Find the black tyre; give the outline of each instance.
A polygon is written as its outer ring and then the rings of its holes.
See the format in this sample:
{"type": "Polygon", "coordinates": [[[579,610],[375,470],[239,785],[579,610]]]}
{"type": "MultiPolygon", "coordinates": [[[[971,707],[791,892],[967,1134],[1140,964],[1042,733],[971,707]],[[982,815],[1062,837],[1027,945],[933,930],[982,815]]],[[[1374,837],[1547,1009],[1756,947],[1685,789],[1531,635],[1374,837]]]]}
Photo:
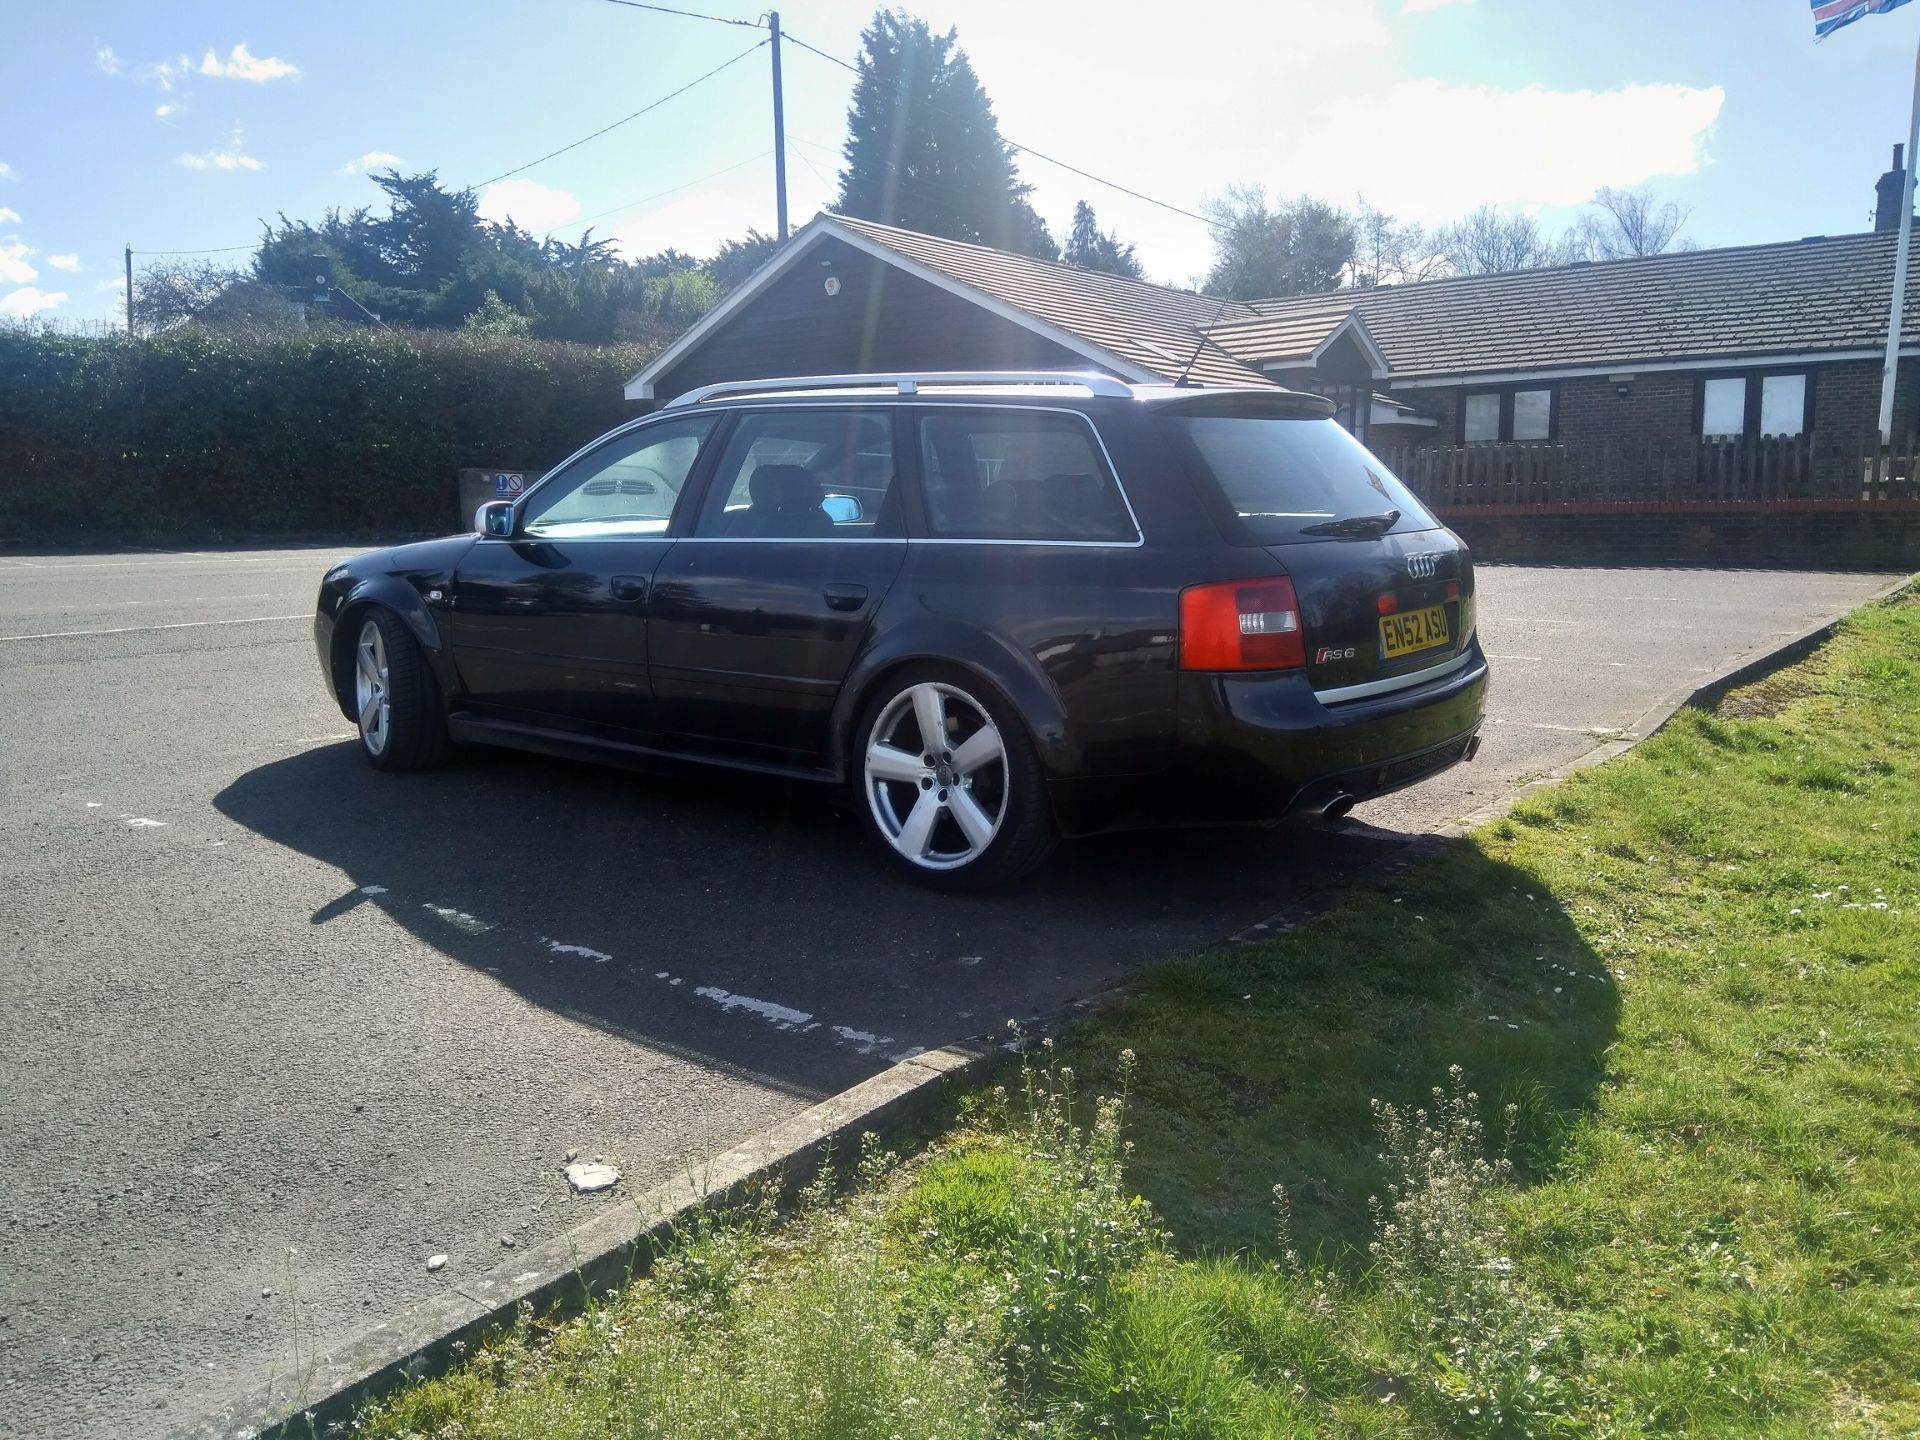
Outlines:
{"type": "Polygon", "coordinates": [[[420,645],[396,615],[382,608],[365,609],[355,618],[347,701],[357,721],[361,751],[376,768],[391,772],[418,770],[440,763],[450,749],[440,690],[420,645]]]}
{"type": "Polygon", "coordinates": [[[1022,718],[995,688],[956,668],[924,664],[895,673],[871,698],[856,729],[850,768],[864,822],[890,856],[923,884],[946,890],[973,890],[1004,884],[1033,870],[1049,857],[1057,842],[1039,759],[1022,718]]]}

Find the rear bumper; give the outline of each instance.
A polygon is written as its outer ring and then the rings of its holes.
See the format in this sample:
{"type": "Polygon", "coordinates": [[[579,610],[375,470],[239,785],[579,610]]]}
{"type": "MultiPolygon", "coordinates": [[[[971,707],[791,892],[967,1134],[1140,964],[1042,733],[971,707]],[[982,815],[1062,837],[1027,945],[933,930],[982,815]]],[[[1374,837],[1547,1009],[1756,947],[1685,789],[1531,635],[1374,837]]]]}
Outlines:
{"type": "Polygon", "coordinates": [[[1359,801],[1405,788],[1473,756],[1484,715],[1489,672],[1476,638],[1462,667],[1434,681],[1379,696],[1329,705],[1319,700],[1304,675],[1182,674],[1177,741],[1168,768],[1152,775],[1062,779],[1051,784],[1056,820],[1066,835],[1156,826],[1273,823],[1299,813],[1318,813],[1337,801],[1359,801]]]}

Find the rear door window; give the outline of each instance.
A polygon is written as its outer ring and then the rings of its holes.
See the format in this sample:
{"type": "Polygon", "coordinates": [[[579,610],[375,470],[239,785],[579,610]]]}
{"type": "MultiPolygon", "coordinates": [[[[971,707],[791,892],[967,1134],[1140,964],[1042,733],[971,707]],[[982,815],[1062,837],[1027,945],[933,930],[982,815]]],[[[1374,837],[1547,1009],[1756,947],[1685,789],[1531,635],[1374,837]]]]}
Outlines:
{"type": "Polygon", "coordinates": [[[955,409],[921,415],[917,425],[929,533],[940,538],[1042,542],[1125,543],[1139,536],[1088,421],[1077,413],[1015,409],[955,409]]]}
{"type": "Polygon", "coordinates": [[[1239,541],[1266,545],[1325,539],[1346,522],[1349,534],[1368,534],[1367,520],[1374,519],[1373,534],[1437,529],[1439,523],[1385,465],[1331,418],[1182,413],[1160,417],[1171,440],[1205,482],[1239,541]]]}

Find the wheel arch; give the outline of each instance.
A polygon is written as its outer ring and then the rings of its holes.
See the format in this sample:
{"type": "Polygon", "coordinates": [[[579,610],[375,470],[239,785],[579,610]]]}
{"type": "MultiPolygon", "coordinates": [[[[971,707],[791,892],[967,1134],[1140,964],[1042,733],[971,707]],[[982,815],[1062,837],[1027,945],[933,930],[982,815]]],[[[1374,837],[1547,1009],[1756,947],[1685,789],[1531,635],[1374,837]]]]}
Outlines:
{"type": "Polygon", "coordinates": [[[859,770],[852,753],[858,722],[875,694],[900,671],[922,664],[946,665],[964,671],[997,690],[1019,717],[1049,776],[1072,772],[1078,761],[1067,726],[1064,706],[1053,683],[1030,654],[981,629],[956,622],[936,622],[883,636],[857,659],[839,693],[832,719],[832,754],[842,780],[850,780],[859,770]]]}
{"type": "Polygon", "coordinates": [[[335,614],[329,656],[329,673],[338,707],[350,719],[356,719],[349,698],[352,687],[352,655],[361,623],[370,610],[383,609],[397,616],[420,645],[443,695],[454,694],[450,660],[443,643],[439,625],[417,591],[396,577],[384,576],[361,581],[348,595],[335,614]]]}

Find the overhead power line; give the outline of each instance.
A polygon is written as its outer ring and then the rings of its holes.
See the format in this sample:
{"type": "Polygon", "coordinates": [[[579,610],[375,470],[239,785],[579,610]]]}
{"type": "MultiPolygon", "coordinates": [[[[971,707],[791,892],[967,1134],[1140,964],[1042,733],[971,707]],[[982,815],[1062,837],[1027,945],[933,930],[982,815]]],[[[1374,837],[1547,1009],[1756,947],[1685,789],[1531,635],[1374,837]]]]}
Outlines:
{"type": "MultiPolygon", "coordinates": [[[[1223,228],[1220,223],[1205,215],[1157,198],[1103,177],[1020,143],[1003,134],[1002,138],[1011,149],[1069,171],[1084,178],[1134,198],[1207,225],[1211,228],[1223,228]]],[[[861,74],[858,66],[810,44],[789,31],[784,34],[789,42],[855,75],[861,74]]]]}
{"type": "Polygon", "coordinates": [[[473,188],[479,189],[523,172],[589,142],[654,110],[719,74],[769,43],[768,39],[762,39],[710,70],[643,107],[585,136],[533,160],[476,184],[473,188]]]}
{"type": "Polygon", "coordinates": [[[258,242],[248,244],[200,249],[160,250],[139,250],[138,254],[151,257],[218,254],[258,249],[258,242]]]}
{"type": "Polygon", "coordinates": [[[678,193],[766,158],[773,153],[767,150],[679,185],[634,199],[588,216],[579,217],[539,233],[549,236],[654,200],[678,193]]]}
{"type": "Polygon", "coordinates": [[[630,8],[701,20],[740,28],[763,29],[767,28],[757,20],[751,21],[712,15],[643,2],[639,0],[606,0],[606,2],[630,8]]]}

